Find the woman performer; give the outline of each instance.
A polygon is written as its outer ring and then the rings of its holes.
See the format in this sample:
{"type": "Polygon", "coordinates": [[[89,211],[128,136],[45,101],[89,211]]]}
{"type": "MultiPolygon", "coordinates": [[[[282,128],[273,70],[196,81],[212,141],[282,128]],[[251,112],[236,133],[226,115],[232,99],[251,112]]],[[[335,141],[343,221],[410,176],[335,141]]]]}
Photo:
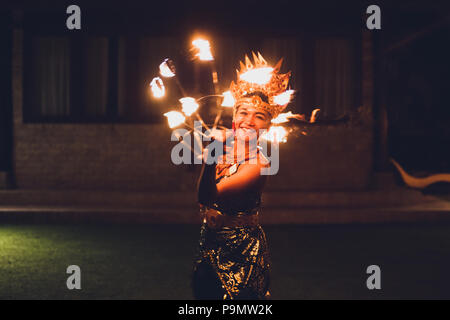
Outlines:
{"type": "Polygon", "coordinates": [[[230,139],[234,142],[231,148],[224,148],[224,152],[217,164],[205,159],[198,184],[198,199],[203,219],[201,230],[198,255],[195,262],[192,283],[193,291],[195,299],[269,299],[270,258],[265,234],[258,221],[258,213],[261,201],[261,196],[267,176],[260,173],[271,164],[261,154],[257,145],[261,129],[269,129],[272,120],[285,108],[287,104],[279,105],[274,101],[274,97],[286,91],[290,73],[282,74],[277,73],[281,65],[281,59],[275,68],[271,68],[261,56],[254,55],[255,67],[246,56],[246,66],[241,63],[242,67],[236,85],[232,81],[230,90],[235,100],[233,111],[233,134],[215,131],[212,139],[223,141],[230,139]],[[264,72],[268,72],[266,82],[262,78],[264,72]]]}

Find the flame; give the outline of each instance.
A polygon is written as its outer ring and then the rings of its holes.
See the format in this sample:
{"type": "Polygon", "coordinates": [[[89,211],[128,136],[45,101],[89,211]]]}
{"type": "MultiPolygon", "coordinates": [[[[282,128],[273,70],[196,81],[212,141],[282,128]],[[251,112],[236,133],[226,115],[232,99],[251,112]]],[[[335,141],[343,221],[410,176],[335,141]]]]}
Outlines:
{"type": "Polygon", "coordinates": [[[281,113],[275,118],[271,120],[271,122],[277,124],[284,123],[290,121],[287,119],[291,118],[295,118],[299,120],[303,120],[304,118],[304,116],[299,114],[294,114],[290,111],[286,113],[281,113]]]}
{"type": "Polygon", "coordinates": [[[169,66],[168,63],[169,59],[165,59],[160,65],[159,67],[160,73],[163,77],[174,77],[175,75],[175,74],[169,66]]]}
{"type": "Polygon", "coordinates": [[[319,109],[314,109],[311,115],[310,119],[310,123],[314,123],[316,121],[318,112],[321,110],[319,109]]]}
{"type": "Polygon", "coordinates": [[[272,73],[274,69],[271,67],[260,67],[262,68],[251,69],[239,75],[240,78],[245,81],[254,84],[260,85],[264,85],[268,83],[271,79],[272,77],[272,73]]]}
{"type": "Polygon", "coordinates": [[[231,92],[232,91],[227,91],[223,93],[223,95],[224,99],[221,105],[221,106],[226,107],[234,107],[235,103],[235,100],[231,92]]]}
{"type": "Polygon", "coordinates": [[[194,98],[190,97],[185,97],[178,100],[182,103],[182,109],[183,113],[187,116],[190,116],[198,109],[199,105],[194,98]]]}
{"type": "Polygon", "coordinates": [[[156,98],[160,98],[164,96],[165,94],[165,88],[162,79],[158,77],[154,77],[150,84],[150,85],[153,95],[156,98]]]}
{"type": "Polygon", "coordinates": [[[183,123],[184,123],[185,119],[185,118],[182,113],[181,113],[177,111],[171,111],[164,114],[164,116],[166,116],[168,120],[169,126],[171,128],[177,127],[183,123]]]}
{"type": "Polygon", "coordinates": [[[274,142],[279,142],[277,143],[283,142],[283,143],[287,142],[287,137],[288,133],[286,129],[282,126],[272,126],[269,130],[262,135],[261,138],[267,140],[265,141],[274,142]]]}
{"type": "Polygon", "coordinates": [[[195,55],[198,56],[200,60],[205,61],[209,61],[214,60],[214,59],[211,52],[210,44],[208,40],[201,39],[197,39],[192,42],[192,43],[197,50],[198,48],[198,53],[195,55]]]}
{"type": "Polygon", "coordinates": [[[273,100],[276,104],[281,105],[285,105],[289,103],[294,92],[294,90],[286,90],[286,91],[274,97],[273,100]]]}

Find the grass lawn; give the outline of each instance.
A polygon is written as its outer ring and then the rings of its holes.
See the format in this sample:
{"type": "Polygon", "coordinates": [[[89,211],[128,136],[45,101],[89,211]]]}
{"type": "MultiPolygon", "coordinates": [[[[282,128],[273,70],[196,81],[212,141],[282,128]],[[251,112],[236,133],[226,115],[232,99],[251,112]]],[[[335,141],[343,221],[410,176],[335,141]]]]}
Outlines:
{"type": "MultiPolygon", "coordinates": [[[[192,299],[189,281],[193,257],[197,243],[199,226],[185,225],[38,225],[0,225],[0,299],[192,299]],[[66,268],[70,265],[78,265],[81,269],[81,290],[68,290],[66,286],[66,268]]],[[[272,292],[274,299],[403,299],[450,298],[450,225],[402,225],[295,226],[265,226],[273,261],[272,292]],[[366,286],[366,267],[374,264],[381,267],[381,290],[368,290],[366,286]]]]}

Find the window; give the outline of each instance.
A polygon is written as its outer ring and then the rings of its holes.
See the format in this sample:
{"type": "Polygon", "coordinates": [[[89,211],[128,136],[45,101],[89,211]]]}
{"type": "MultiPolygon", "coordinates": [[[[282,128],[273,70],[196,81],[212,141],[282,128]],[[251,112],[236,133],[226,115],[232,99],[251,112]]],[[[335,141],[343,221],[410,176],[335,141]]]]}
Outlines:
{"type": "Polygon", "coordinates": [[[159,76],[159,66],[164,59],[169,57],[175,61],[178,68],[181,57],[179,53],[181,45],[179,39],[174,37],[120,37],[118,43],[118,86],[117,90],[118,94],[118,118],[134,120],[143,119],[147,121],[163,119],[163,113],[168,111],[171,105],[176,104],[181,97],[177,87],[173,80],[167,79],[163,79],[167,92],[166,96],[160,99],[154,99],[150,93],[149,85],[153,77],[159,76]]]}
{"type": "Polygon", "coordinates": [[[50,36],[32,35],[25,38],[25,89],[24,118],[25,122],[157,122],[162,120],[162,114],[168,102],[167,98],[157,101],[149,96],[149,84],[153,77],[158,75],[158,66],[165,57],[170,56],[177,50],[177,39],[166,37],[151,37],[129,38],[114,36],[50,36]]]}
{"type": "Polygon", "coordinates": [[[360,95],[360,60],[358,47],[361,43],[352,36],[336,36],[330,37],[310,35],[252,39],[251,43],[242,39],[229,38],[221,40],[221,55],[217,59],[218,69],[222,79],[226,79],[228,83],[236,78],[235,69],[239,69],[239,61],[243,61],[245,54],[251,55],[251,51],[260,51],[264,58],[271,64],[277,63],[279,59],[283,58],[283,63],[280,72],[284,73],[292,71],[289,86],[297,92],[288,109],[294,112],[309,115],[313,109],[318,108],[322,110],[321,117],[336,118],[351,111],[355,111],[359,105],[360,95]]]}
{"type": "Polygon", "coordinates": [[[67,39],[60,37],[39,37],[32,40],[32,78],[30,90],[25,94],[30,94],[30,98],[28,101],[32,102],[33,109],[31,111],[33,115],[38,115],[52,117],[70,115],[70,99],[71,95],[70,84],[70,44],[67,39]]]}
{"type": "MultiPolygon", "coordinates": [[[[176,62],[178,77],[189,95],[196,97],[213,93],[210,64],[190,60],[189,43],[177,37],[159,36],[78,35],[25,34],[25,78],[24,121],[32,122],[163,122],[163,113],[176,106],[182,94],[174,80],[164,79],[167,95],[158,101],[150,96],[149,84],[153,77],[158,76],[159,64],[168,56],[176,62]]],[[[358,53],[359,42],[350,37],[303,36],[251,39],[228,37],[217,37],[213,47],[216,67],[219,75],[220,93],[226,91],[231,81],[237,77],[235,72],[246,53],[250,57],[252,51],[260,52],[268,62],[275,64],[281,58],[285,58],[280,72],[292,71],[290,86],[298,92],[290,108],[294,112],[308,114],[315,108],[320,108],[324,117],[333,118],[354,110],[358,107],[360,92],[360,59],[358,53]]],[[[206,121],[215,116],[215,102],[213,101],[200,111],[206,121]]]]}
{"type": "Polygon", "coordinates": [[[115,77],[111,67],[117,62],[110,61],[114,56],[111,38],[98,36],[92,37],[79,37],[35,35],[25,38],[25,86],[24,121],[29,122],[59,122],[104,121],[110,119],[115,115],[112,111],[117,102],[111,100],[111,77],[115,77]]]}
{"type": "Polygon", "coordinates": [[[314,93],[315,105],[322,110],[322,115],[329,118],[335,118],[341,115],[355,110],[357,106],[357,101],[359,94],[359,87],[357,77],[358,63],[360,59],[356,57],[354,44],[351,40],[343,38],[316,39],[314,49],[314,63],[315,73],[314,80],[315,89],[314,93]]]}

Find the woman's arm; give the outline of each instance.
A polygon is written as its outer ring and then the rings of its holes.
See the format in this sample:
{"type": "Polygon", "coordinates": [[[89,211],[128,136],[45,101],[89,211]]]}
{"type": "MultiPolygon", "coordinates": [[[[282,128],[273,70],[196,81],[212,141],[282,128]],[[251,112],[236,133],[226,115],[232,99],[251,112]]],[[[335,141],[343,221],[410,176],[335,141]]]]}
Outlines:
{"type": "MultiPolygon", "coordinates": [[[[212,161],[212,165],[207,163],[211,163],[208,158],[213,155],[209,152],[204,152],[203,156],[204,160],[199,179],[197,184],[198,194],[198,203],[209,206],[215,202],[217,197],[216,178],[216,161],[212,161]]],[[[223,143],[225,143],[227,136],[226,131],[217,129],[213,129],[210,133],[212,143],[216,140],[220,141],[223,143]]]]}
{"type": "Polygon", "coordinates": [[[245,164],[240,164],[239,170],[234,174],[226,178],[221,180],[216,186],[217,192],[217,198],[221,200],[233,198],[249,191],[258,191],[262,192],[263,187],[265,183],[267,176],[261,175],[261,171],[262,167],[261,163],[255,164],[245,164]]]}
{"type": "Polygon", "coordinates": [[[250,190],[257,190],[262,191],[262,189],[266,180],[266,176],[261,174],[262,165],[258,163],[259,164],[242,164],[239,168],[238,172],[222,180],[219,183],[215,184],[216,170],[216,165],[214,164],[209,165],[204,163],[198,185],[198,199],[199,203],[208,206],[214,203],[234,198],[250,190]]]}
{"type": "MultiPolygon", "coordinates": [[[[262,162],[258,156],[256,164],[243,163],[239,166],[239,170],[234,174],[221,180],[220,182],[216,184],[216,163],[208,164],[207,158],[203,165],[198,183],[198,203],[208,206],[218,202],[231,199],[245,192],[257,189],[261,192],[267,177],[266,175],[261,175],[262,168],[267,166],[267,164],[262,162]]],[[[227,138],[227,133],[222,130],[215,130],[212,135],[213,136],[212,141],[217,140],[224,142],[227,138]]],[[[205,157],[212,156],[209,152],[205,152],[205,157]]]]}
{"type": "Polygon", "coordinates": [[[217,189],[215,181],[216,175],[216,163],[208,164],[204,163],[203,165],[198,183],[198,203],[208,206],[214,203],[217,196],[217,189]]]}

